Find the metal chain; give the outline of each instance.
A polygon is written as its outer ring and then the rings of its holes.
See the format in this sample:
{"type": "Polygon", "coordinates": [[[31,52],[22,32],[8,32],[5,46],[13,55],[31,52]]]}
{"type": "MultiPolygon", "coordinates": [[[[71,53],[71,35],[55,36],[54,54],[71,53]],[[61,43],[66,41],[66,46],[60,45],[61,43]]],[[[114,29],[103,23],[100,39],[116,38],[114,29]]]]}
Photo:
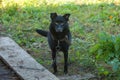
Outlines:
{"type": "Polygon", "coordinates": [[[58,43],[56,47],[57,52],[60,51],[60,41],[58,39],[58,43]]]}

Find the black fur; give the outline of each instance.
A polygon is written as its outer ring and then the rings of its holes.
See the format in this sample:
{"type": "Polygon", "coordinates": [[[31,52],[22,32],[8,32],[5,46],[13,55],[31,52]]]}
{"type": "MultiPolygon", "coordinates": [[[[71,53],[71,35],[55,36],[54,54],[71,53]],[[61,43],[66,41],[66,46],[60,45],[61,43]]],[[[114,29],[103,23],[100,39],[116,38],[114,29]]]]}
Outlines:
{"type": "Polygon", "coordinates": [[[51,13],[50,18],[51,16],[51,22],[49,27],[49,31],[39,30],[40,29],[35,30],[38,31],[36,32],[48,38],[48,42],[52,52],[53,65],[54,73],[58,72],[57,71],[56,59],[56,55],[57,51],[62,51],[64,54],[64,62],[65,60],[64,65],[64,73],[67,73],[68,71],[68,51],[71,41],[71,34],[69,28],[68,22],[70,14],[66,14],[62,16],[61,15],[57,15],[57,13],[51,13]]]}

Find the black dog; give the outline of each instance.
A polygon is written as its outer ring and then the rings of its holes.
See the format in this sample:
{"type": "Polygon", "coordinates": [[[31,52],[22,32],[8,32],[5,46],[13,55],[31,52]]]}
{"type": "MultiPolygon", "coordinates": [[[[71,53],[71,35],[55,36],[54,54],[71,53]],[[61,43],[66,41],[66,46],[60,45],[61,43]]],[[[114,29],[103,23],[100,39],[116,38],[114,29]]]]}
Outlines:
{"type": "Polygon", "coordinates": [[[71,34],[69,28],[68,22],[70,14],[66,14],[62,16],[61,15],[57,15],[57,13],[51,13],[50,18],[51,16],[51,22],[49,27],[49,31],[39,30],[40,29],[35,30],[38,31],[36,32],[48,38],[48,42],[52,52],[53,65],[54,73],[58,72],[57,71],[56,58],[56,54],[58,51],[62,51],[64,54],[64,62],[65,60],[64,65],[64,73],[66,74],[68,71],[68,66],[67,68],[68,64],[68,50],[71,43],[71,34]]]}

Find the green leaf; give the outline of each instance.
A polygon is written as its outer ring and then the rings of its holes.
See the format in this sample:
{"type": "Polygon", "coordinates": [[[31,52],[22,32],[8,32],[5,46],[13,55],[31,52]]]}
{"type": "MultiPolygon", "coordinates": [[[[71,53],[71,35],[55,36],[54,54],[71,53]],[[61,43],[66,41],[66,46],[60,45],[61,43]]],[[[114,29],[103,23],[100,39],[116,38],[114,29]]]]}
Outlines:
{"type": "Polygon", "coordinates": [[[100,46],[100,44],[96,44],[90,48],[89,52],[92,53],[96,52],[99,48],[100,46]]]}
{"type": "Polygon", "coordinates": [[[111,37],[111,41],[114,43],[116,43],[116,39],[115,35],[112,35],[111,37]]]}
{"type": "Polygon", "coordinates": [[[99,59],[101,56],[103,52],[102,48],[101,50],[100,48],[98,51],[98,54],[96,55],[96,59],[99,59]]]}
{"type": "Polygon", "coordinates": [[[117,71],[120,66],[120,62],[119,62],[118,58],[114,58],[110,63],[112,66],[113,71],[117,71]]]}
{"type": "Polygon", "coordinates": [[[106,42],[107,39],[106,34],[105,32],[101,32],[100,34],[99,32],[99,41],[102,42],[106,42]]]}
{"type": "Polygon", "coordinates": [[[116,43],[115,46],[115,51],[118,51],[119,49],[119,47],[120,45],[116,43]]]}

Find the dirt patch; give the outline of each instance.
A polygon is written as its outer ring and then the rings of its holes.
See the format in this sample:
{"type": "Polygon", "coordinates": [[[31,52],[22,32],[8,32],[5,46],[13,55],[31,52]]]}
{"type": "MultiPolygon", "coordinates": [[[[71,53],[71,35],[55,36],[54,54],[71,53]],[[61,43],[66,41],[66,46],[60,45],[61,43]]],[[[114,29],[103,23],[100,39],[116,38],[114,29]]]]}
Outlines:
{"type": "MultiPolygon", "coordinates": [[[[87,79],[87,80],[89,79],[94,80],[98,80],[95,75],[92,74],[96,72],[95,71],[94,68],[90,66],[86,67],[82,66],[83,65],[78,64],[78,62],[73,61],[69,60],[68,71],[69,71],[67,75],[65,75],[63,69],[64,71],[64,57],[62,52],[61,52],[57,54],[57,60],[58,72],[59,73],[55,74],[60,80],[83,80],[87,79]]],[[[36,53],[30,50],[27,50],[29,54],[30,54],[39,62],[44,66],[51,72],[53,73],[53,69],[51,65],[52,63],[51,52],[48,47],[44,47],[43,51],[42,49],[38,49],[40,50],[40,53],[36,53]],[[42,61],[39,61],[40,60],[42,61]]]]}
{"type": "Polygon", "coordinates": [[[97,78],[95,78],[95,76],[89,73],[85,73],[87,74],[79,75],[81,74],[77,75],[69,75],[59,76],[57,77],[61,80],[89,80],[87,79],[91,80],[89,79],[93,80],[97,80],[97,78]]]}

